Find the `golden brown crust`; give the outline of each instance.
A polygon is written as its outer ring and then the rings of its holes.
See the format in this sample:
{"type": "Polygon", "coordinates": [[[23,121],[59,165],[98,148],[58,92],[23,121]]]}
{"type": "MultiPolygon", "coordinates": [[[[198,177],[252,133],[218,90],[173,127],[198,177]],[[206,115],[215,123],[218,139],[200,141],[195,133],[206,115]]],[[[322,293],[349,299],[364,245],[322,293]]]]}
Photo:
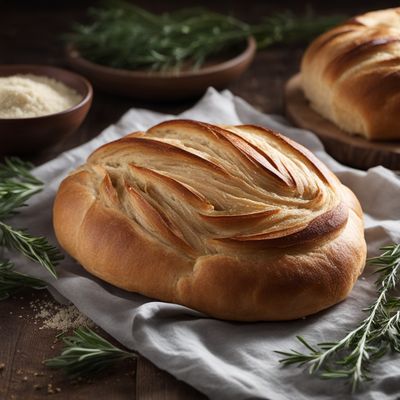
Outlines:
{"type": "Polygon", "coordinates": [[[236,320],[283,320],[297,318],[320,311],[344,299],[364,267],[366,248],[363,234],[362,211],[356,198],[325,166],[303,147],[269,130],[253,126],[224,127],[184,120],[161,123],[145,133],[134,134],[103,146],[93,153],[85,164],[62,182],[54,204],[54,228],[61,246],[94,275],[118,287],[162,300],[179,303],[220,318],[236,320]]]}
{"type": "Polygon", "coordinates": [[[311,43],[304,55],[301,68],[303,89],[312,106],[321,114],[349,133],[362,135],[371,140],[400,140],[400,119],[397,117],[400,111],[400,7],[367,13],[356,17],[323,34],[311,43]]]}

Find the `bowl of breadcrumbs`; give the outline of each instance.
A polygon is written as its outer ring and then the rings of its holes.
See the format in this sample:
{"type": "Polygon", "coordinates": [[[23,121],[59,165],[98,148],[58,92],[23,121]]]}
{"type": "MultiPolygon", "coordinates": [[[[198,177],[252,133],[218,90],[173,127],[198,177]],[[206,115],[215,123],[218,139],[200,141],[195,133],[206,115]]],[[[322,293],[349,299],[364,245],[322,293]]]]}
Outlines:
{"type": "Polygon", "coordinates": [[[63,69],[40,65],[2,65],[0,69],[0,155],[21,155],[37,153],[53,145],[76,131],[85,118],[91,105],[93,93],[91,84],[83,77],[75,73],[63,69]]]}

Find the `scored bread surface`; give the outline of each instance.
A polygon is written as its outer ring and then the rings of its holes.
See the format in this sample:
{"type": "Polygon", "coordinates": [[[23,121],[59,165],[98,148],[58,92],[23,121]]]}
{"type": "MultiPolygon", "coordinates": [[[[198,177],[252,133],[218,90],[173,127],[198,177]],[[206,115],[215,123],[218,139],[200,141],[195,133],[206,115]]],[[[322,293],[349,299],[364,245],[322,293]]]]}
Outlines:
{"type": "Polygon", "coordinates": [[[302,146],[272,131],[256,126],[219,126],[188,120],[176,120],[162,123],[144,132],[135,133],[101,147],[90,156],[85,164],[66,178],[59,187],[54,206],[54,228],[61,246],[92,274],[118,287],[154,298],[191,307],[218,318],[249,321],[294,319],[320,311],[344,299],[351,289],[364,266],[366,248],[363,232],[362,211],[356,198],[324,165],[302,146]]]}
{"type": "Polygon", "coordinates": [[[323,34],[311,43],[304,55],[301,67],[302,86],[306,96],[315,110],[344,130],[353,134],[359,134],[370,140],[400,140],[400,8],[370,12],[353,18],[323,34]]]}

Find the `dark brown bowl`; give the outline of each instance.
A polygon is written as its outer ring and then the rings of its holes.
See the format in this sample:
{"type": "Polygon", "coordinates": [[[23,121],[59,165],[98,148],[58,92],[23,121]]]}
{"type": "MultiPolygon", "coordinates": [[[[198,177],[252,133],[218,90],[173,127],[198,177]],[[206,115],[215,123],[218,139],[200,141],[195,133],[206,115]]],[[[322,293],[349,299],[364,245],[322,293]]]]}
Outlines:
{"type": "Polygon", "coordinates": [[[95,87],[110,93],[123,95],[139,99],[158,101],[186,99],[202,95],[210,85],[220,90],[225,87],[232,81],[236,79],[247,69],[254,57],[256,46],[255,39],[249,36],[246,47],[227,59],[210,61],[207,65],[197,70],[189,70],[178,72],[159,72],[117,69],[93,63],[82,57],[74,47],[68,46],[66,52],[67,58],[70,66],[91,80],[95,87]]]}
{"type": "Polygon", "coordinates": [[[92,86],[86,79],[72,72],[58,68],[42,65],[2,65],[0,68],[0,76],[3,77],[18,74],[31,74],[49,77],[61,82],[74,89],[83,96],[82,100],[76,105],[68,109],[61,112],[43,116],[27,118],[9,119],[4,119],[0,118],[0,155],[25,155],[37,153],[44,149],[53,145],[75,131],[81,124],[85,118],[91,105],[93,94],[92,86]]]}

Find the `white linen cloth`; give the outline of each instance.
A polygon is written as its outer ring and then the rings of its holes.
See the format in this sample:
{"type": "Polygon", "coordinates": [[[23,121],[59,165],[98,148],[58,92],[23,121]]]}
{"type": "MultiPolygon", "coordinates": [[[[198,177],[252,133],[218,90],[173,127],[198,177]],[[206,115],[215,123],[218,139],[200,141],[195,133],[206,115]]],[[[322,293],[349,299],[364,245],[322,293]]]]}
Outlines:
{"type": "MultiPolygon", "coordinates": [[[[137,351],[161,368],[193,386],[213,399],[257,399],[288,400],[345,398],[387,400],[400,398],[400,356],[387,356],[372,367],[373,382],[357,395],[350,396],[349,388],[339,381],[327,381],[311,376],[302,368],[294,367],[282,368],[278,362],[280,357],[274,350],[286,351],[290,349],[305,350],[295,339],[295,335],[301,335],[314,344],[341,338],[347,329],[354,327],[364,314],[361,310],[371,302],[375,296],[374,279],[368,267],[346,301],[314,316],[292,322],[238,323],[216,320],[183,306],[161,302],[118,289],[93,277],[68,256],[58,268],[59,279],[55,280],[40,266],[19,258],[19,270],[48,281],[53,289],[73,303],[97,324],[127,347],[137,351]]],[[[90,142],[62,154],[55,159],[35,169],[33,173],[46,183],[45,189],[31,200],[29,205],[12,223],[29,229],[31,233],[45,235],[55,242],[51,213],[54,196],[61,180],[73,169],[84,162],[88,155],[98,146],[136,130],[144,130],[161,121],[179,117],[223,124],[251,123],[269,127],[284,134],[307,147],[332,169],[344,183],[352,189],[359,199],[365,212],[365,229],[370,257],[376,254],[381,245],[400,241],[400,179],[392,172],[382,167],[373,168],[366,172],[343,166],[328,156],[317,137],[310,132],[292,127],[283,117],[262,114],[244,101],[227,91],[220,93],[210,88],[203,98],[192,108],[179,115],[166,115],[143,109],[130,109],[116,124],[109,127],[90,142]]]]}

